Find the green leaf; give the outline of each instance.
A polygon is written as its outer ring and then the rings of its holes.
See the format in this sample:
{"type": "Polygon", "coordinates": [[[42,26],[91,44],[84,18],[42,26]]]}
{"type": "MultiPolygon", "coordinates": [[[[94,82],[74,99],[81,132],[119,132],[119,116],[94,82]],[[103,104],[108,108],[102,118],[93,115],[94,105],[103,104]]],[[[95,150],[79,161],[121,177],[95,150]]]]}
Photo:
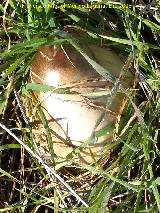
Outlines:
{"type": "Polygon", "coordinates": [[[2,151],[6,149],[20,148],[22,146],[19,144],[4,144],[6,145],[1,145],[0,147],[0,151],[2,151]]]}

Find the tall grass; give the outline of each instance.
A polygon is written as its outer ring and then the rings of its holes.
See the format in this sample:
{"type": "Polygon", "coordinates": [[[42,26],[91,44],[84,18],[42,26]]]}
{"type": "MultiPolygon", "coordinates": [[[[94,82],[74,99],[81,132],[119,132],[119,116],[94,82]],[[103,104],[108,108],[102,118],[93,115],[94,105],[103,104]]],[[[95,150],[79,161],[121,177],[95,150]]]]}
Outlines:
{"type": "MultiPolygon", "coordinates": [[[[159,87],[160,83],[159,74],[160,56],[159,37],[160,29],[158,12],[154,9],[159,5],[151,5],[155,8],[148,10],[137,7],[138,2],[126,2],[134,6],[129,9],[119,8],[97,9],[77,8],[79,9],[63,8],[56,9],[45,7],[49,2],[48,0],[38,1],[3,1],[0,5],[1,14],[0,21],[1,25],[0,38],[1,49],[0,54],[0,74],[0,134],[1,138],[0,151],[1,155],[0,164],[0,212],[99,212],[160,212],[160,197],[159,193],[160,177],[160,170],[159,166],[160,158],[160,139],[159,130],[160,112],[159,87]],[[137,85],[133,91],[126,91],[120,87],[115,90],[125,93],[128,98],[128,103],[125,107],[122,118],[117,124],[115,139],[105,149],[112,149],[111,157],[102,167],[98,163],[86,166],[66,165],[72,156],[68,156],[65,162],[59,164],[52,153],[53,166],[48,166],[39,155],[37,146],[33,142],[32,124],[36,115],[32,114],[32,121],[22,103],[29,97],[35,103],[30,93],[31,89],[45,90],[50,89],[27,84],[29,69],[34,54],[39,47],[46,44],[62,44],[71,43],[97,71],[109,80],[113,81],[112,77],[100,67],[88,58],[79,47],[78,43],[93,41],[99,44],[108,45],[127,58],[130,63],[126,68],[132,67],[137,85]],[[68,25],[76,29],[84,30],[87,34],[86,38],[76,37],[71,37],[65,30],[68,25]],[[33,2],[43,8],[33,8],[33,2]]],[[[44,125],[49,143],[51,144],[51,133],[48,128],[47,121],[41,109],[37,106],[39,114],[44,125]]],[[[57,5],[66,2],[57,0],[57,5]]],[[[67,1],[71,5],[74,1],[67,1]]]]}

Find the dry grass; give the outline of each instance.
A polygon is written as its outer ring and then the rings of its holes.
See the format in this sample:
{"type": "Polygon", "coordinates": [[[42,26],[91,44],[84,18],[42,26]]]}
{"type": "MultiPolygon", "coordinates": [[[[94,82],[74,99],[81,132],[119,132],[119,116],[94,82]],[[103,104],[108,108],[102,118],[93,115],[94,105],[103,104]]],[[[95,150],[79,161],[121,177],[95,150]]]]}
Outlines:
{"type": "MultiPolygon", "coordinates": [[[[53,11],[53,9],[39,9],[26,7],[26,3],[20,8],[21,1],[12,0],[12,2],[4,1],[0,5],[2,13],[0,18],[1,28],[0,34],[1,38],[0,42],[1,46],[0,56],[1,62],[0,70],[1,74],[0,83],[0,135],[1,139],[0,150],[1,155],[0,164],[0,212],[99,212],[160,212],[159,178],[160,146],[159,123],[160,119],[159,80],[159,69],[160,59],[158,54],[159,50],[159,35],[160,31],[158,15],[155,11],[149,12],[140,8],[134,8],[130,10],[118,9],[94,10],[84,9],[60,9],[53,11]],[[119,90],[128,96],[129,101],[125,108],[121,119],[117,126],[117,134],[110,147],[112,152],[109,160],[101,167],[97,164],[85,166],[58,164],[53,155],[54,166],[48,166],[39,155],[38,150],[33,142],[32,123],[28,123],[28,119],[21,108],[22,99],[29,96],[29,91],[25,87],[33,54],[42,45],[71,43],[77,46],[77,41],[71,39],[64,31],[65,25],[72,25],[76,28],[85,30],[90,39],[94,40],[98,43],[102,42],[104,46],[109,45],[117,51],[126,56],[130,54],[131,59],[130,63],[134,68],[138,88],[132,92],[126,91],[119,87],[115,92],[119,90]],[[110,35],[105,37],[107,31],[110,35]]],[[[50,141],[50,133],[47,129],[47,121],[41,112],[41,118],[46,127],[47,136],[50,141]]],[[[79,39],[80,43],[84,41],[79,39]]],[[[87,56],[83,56],[88,60],[87,56]]]]}

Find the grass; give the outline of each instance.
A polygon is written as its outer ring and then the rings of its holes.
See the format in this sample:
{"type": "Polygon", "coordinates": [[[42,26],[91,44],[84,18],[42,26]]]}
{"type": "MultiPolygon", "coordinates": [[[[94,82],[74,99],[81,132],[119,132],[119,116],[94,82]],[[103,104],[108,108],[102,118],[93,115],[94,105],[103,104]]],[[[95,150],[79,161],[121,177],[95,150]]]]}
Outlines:
{"type": "MultiPolygon", "coordinates": [[[[1,139],[0,150],[1,155],[0,164],[0,212],[99,212],[160,212],[160,196],[159,192],[160,178],[160,170],[159,166],[160,160],[160,140],[159,129],[160,113],[159,86],[160,82],[159,73],[159,39],[160,27],[158,21],[158,13],[151,9],[152,13],[137,7],[138,2],[126,2],[134,6],[130,9],[96,9],[92,10],[86,9],[67,9],[61,8],[55,10],[43,7],[40,9],[27,7],[32,1],[25,2],[13,0],[4,2],[0,4],[1,13],[0,20],[1,25],[0,38],[1,49],[0,54],[0,128],[0,135],[1,139]],[[118,125],[115,140],[104,149],[112,149],[110,159],[106,161],[102,168],[98,163],[91,165],[82,166],[74,165],[68,166],[69,159],[78,152],[80,148],[76,149],[64,162],[59,163],[52,152],[53,166],[48,166],[39,155],[37,145],[32,143],[33,139],[32,125],[27,126],[28,114],[24,107],[20,108],[25,98],[29,97],[35,107],[34,100],[30,93],[31,89],[43,90],[47,91],[51,88],[27,84],[29,69],[33,55],[40,46],[47,44],[61,44],[68,43],[72,44],[101,75],[114,83],[113,77],[87,56],[79,47],[79,43],[93,40],[97,43],[110,46],[123,55],[128,56],[136,78],[137,85],[135,91],[125,91],[122,87],[116,88],[115,93],[119,90],[127,95],[129,101],[125,108],[121,119],[118,125]],[[76,29],[84,30],[89,35],[84,39],[71,37],[64,31],[67,25],[72,26],[76,29]]],[[[38,104],[36,109],[45,128],[48,144],[52,146],[51,135],[47,121],[38,104]]],[[[49,0],[44,0],[40,3],[46,5],[49,0]]],[[[32,123],[36,114],[32,113],[32,123]]],[[[98,134],[105,134],[104,132],[98,134]]]]}

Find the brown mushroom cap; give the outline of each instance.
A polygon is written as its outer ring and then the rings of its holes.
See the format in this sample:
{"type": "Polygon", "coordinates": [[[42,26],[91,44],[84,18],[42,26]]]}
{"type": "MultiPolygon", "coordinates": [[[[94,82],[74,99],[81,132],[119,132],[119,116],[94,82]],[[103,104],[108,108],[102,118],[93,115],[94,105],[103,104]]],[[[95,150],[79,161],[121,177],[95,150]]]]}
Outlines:
{"type": "MultiPolygon", "coordinates": [[[[33,92],[38,101],[41,102],[42,107],[47,119],[48,119],[50,128],[56,134],[52,134],[53,146],[55,154],[60,158],[65,158],[76,147],[78,147],[83,144],[90,137],[89,144],[82,148],[78,156],[74,158],[74,162],[80,162],[91,163],[100,158],[103,151],[103,147],[113,138],[113,131],[102,136],[96,137],[96,132],[104,128],[111,123],[115,124],[117,116],[121,114],[122,108],[126,99],[123,94],[117,94],[112,97],[109,109],[106,108],[108,97],[104,92],[103,96],[93,95],[93,94],[112,89],[113,84],[108,81],[94,70],[94,68],[87,62],[85,58],[70,45],[56,45],[52,46],[44,46],[38,50],[34,57],[31,69],[29,82],[36,83],[52,86],[58,88],[67,88],[70,93],[64,94],[57,94],[50,91],[45,93],[43,92],[33,92]],[[102,118],[98,126],[98,121],[102,116],[102,118]]],[[[82,47],[88,56],[110,72],[116,79],[119,76],[124,64],[118,55],[110,49],[104,49],[95,45],[87,45],[82,47]]],[[[46,140],[44,134],[44,126],[38,121],[37,127],[39,130],[40,134],[36,133],[36,138],[39,143],[40,147],[49,152],[46,140]]],[[[122,83],[126,88],[131,87],[133,80],[132,74],[128,72],[122,83]]]]}

